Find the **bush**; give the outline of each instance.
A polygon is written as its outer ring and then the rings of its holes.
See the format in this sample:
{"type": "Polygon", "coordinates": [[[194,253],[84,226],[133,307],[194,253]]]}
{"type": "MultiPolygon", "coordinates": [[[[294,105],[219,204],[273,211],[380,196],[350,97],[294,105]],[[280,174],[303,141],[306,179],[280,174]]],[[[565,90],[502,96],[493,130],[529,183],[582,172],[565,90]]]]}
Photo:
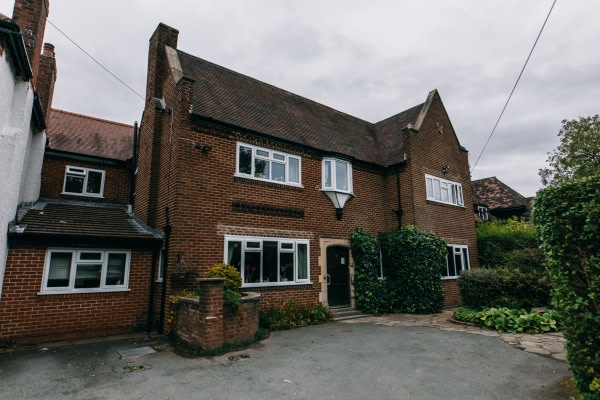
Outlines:
{"type": "Polygon", "coordinates": [[[217,264],[208,269],[206,277],[209,278],[226,278],[223,286],[225,291],[230,290],[234,292],[238,291],[242,284],[241,276],[239,272],[236,268],[230,265],[224,264],[217,264]]]}
{"type": "Polygon", "coordinates": [[[396,312],[425,313],[439,312],[443,306],[443,291],[440,271],[446,266],[446,245],[444,241],[431,233],[423,233],[413,226],[388,233],[381,233],[379,243],[375,237],[360,228],[351,233],[350,240],[355,266],[354,284],[356,308],[366,313],[377,314],[396,312]],[[380,262],[379,255],[380,245],[385,279],[379,279],[380,262]]]}
{"type": "Polygon", "coordinates": [[[534,222],[538,230],[553,288],[552,293],[554,305],[561,315],[566,343],[567,359],[573,372],[576,385],[583,399],[600,399],[600,198],[600,175],[578,181],[570,182],[547,188],[538,192],[534,209],[534,222]]]}
{"type": "Polygon", "coordinates": [[[289,301],[282,307],[271,307],[259,313],[259,324],[262,328],[270,330],[285,330],[304,326],[320,324],[332,320],[333,316],[330,309],[320,303],[308,306],[297,304],[293,301],[289,301]]]}
{"type": "Polygon", "coordinates": [[[558,314],[555,310],[548,310],[544,312],[533,311],[529,312],[523,309],[512,309],[504,307],[500,308],[486,308],[482,311],[478,311],[467,307],[460,307],[452,316],[459,321],[471,322],[483,327],[492,328],[500,332],[517,333],[535,333],[559,331],[558,314]]]}
{"type": "Polygon", "coordinates": [[[441,272],[446,266],[447,245],[443,240],[432,233],[425,233],[414,227],[407,227],[390,232],[380,234],[380,239],[384,270],[386,275],[385,279],[389,281],[392,286],[397,302],[396,311],[414,313],[432,313],[441,311],[443,304],[443,289],[441,277],[441,272]]]}
{"type": "MultiPolygon", "coordinates": [[[[511,261],[511,254],[514,262],[515,254],[520,250],[525,250],[538,247],[538,242],[536,229],[533,225],[520,221],[515,217],[508,220],[498,220],[479,224],[477,228],[477,241],[480,264],[481,268],[495,268],[504,266],[511,261]]],[[[534,257],[527,260],[527,264],[531,264],[535,260],[541,261],[534,257]]],[[[537,270],[543,270],[543,266],[538,266],[537,270]]]]}
{"type": "Polygon", "coordinates": [[[476,308],[490,307],[527,308],[546,306],[550,304],[550,284],[546,275],[532,272],[527,273],[519,270],[512,270],[504,268],[496,269],[477,269],[463,272],[458,280],[459,291],[464,305],[476,308]]]}

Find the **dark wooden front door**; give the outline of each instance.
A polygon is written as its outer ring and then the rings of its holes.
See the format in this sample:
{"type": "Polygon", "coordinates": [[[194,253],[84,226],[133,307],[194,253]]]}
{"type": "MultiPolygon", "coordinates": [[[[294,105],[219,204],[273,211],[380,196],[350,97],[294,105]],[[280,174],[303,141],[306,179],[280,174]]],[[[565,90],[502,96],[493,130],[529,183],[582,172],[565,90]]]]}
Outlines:
{"type": "Polygon", "coordinates": [[[337,246],[331,246],[327,248],[327,268],[328,280],[327,293],[328,303],[330,307],[350,305],[350,287],[349,264],[349,250],[347,247],[337,246]]]}

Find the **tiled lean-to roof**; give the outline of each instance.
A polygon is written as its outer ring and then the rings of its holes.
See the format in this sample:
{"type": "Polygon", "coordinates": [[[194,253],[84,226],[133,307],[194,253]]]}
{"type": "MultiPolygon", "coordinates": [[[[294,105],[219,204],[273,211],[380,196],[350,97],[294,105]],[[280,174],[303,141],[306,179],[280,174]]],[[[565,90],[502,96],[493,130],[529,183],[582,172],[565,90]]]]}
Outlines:
{"type": "Polygon", "coordinates": [[[402,136],[401,130],[408,125],[414,125],[423,107],[424,103],[377,123],[372,123],[344,113],[316,102],[178,50],[177,55],[184,76],[194,80],[193,114],[219,122],[247,129],[281,139],[329,152],[342,154],[364,161],[385,166],[394,164],[404,160],[402,136]]]}
{"type": "Polygon", "coordinates": [[[47,126],[46,133],[49,141],[48,145],[51,150],[55,150],[102,158],[124,161],[132,157],[133,135],[133,126],[126,124],[115,122],[56,109],[51,109],[50,116],[47,126]]]}
{"type": "Polygon", "coordinates": [[[15,238],[47,237],[56,240],[67,238],[74,240],[89,240],[116,239],[126,241],[136,240],[141,241],[153,241],[161,238],[160,232],[146,227],[129,212],[126,206],[67,201],[46,200],[42,199],[29,207],[20,209],[18,223],[10,228],[10,237],[15,238]]]}

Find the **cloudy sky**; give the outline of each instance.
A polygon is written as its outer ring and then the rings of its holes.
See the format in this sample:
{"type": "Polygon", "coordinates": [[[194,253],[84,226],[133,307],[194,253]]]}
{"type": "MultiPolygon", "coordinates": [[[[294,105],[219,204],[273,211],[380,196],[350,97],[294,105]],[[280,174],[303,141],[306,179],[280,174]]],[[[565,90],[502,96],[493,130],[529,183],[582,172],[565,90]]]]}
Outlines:
{"type": "MultiPolygon", "coordinates": [[[[475,162],[500,113],[552,4],[552,0],[519,0],[485,1],[467,0],[392,1],[304,0],[300,1],[116,0],[91,1],[51,0],[49,20],[141,95],[145,93],[148,40],[160,21],[179,30],[179,49],[374,123],[424,101],[430,90],[438,88],[462,145],[469,149],[471,165],[475,162]]],[[[558,0],[521,81],[487,149],[473,173],[473,179],[495,176],[526,196],[534,195],[540,186],[538,169],[545,166],[546,154],[558,144],[557,134],[562,120],[597,114],[600,110],[600,23],[600,0],[558,0]]],[[[44,41],[56,45],[58,75],[53,104],[55,108],[130,123],[141,118],[144,101],[110,76],[49,24],[44,41]]],[[[12,1],[3,1],[0,12],[12,15],[12,1]]]]}

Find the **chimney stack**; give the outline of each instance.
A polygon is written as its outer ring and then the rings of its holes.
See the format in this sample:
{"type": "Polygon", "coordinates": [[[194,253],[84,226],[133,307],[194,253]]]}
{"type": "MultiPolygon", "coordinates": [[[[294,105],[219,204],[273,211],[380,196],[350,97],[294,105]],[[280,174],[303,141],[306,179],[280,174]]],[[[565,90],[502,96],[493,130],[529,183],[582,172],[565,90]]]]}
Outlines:
{"type": "Polygon", "coordinates": [[[12,21],[20,26],[21,32],[32,37],[24,37],[24,41],[26,45],[27,53],[33,73],[33,84],[35,88],[37,81],[37,73],[41,55],[46,22],[49,11],[49,0],[16,0],[13,11],[12,21]]]}
{"type": "Polygon", "coordinates": [[[48,42],[43,45],[43,51],[40,57],[38,69],[36,77],[37,81],[36,91],[38,94],[44,115],[47,126],[48,125],[55,83],[57,76],[57,72],[54,46],[48,42]]]}

